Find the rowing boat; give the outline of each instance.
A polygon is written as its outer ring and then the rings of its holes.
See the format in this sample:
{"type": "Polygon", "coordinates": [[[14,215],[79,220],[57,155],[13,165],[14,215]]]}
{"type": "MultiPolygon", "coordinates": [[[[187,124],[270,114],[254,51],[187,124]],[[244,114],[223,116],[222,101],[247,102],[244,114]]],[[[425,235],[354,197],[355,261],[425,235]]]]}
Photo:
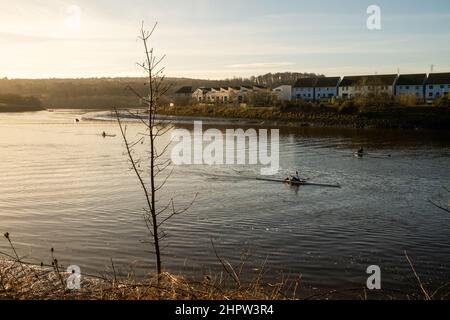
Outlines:
{"type": "Polygon", "coordinates": [[[339,188],[342,187],[338,184],[332,184],[318,183],[310,182],[305,180],[295,181],[282,179],[268,178],[263,178],[257,177],[256,180],[263,181],[276,182],[287,183],[293,185],[304,185],[311,186],[328,187],[339,188]]]}

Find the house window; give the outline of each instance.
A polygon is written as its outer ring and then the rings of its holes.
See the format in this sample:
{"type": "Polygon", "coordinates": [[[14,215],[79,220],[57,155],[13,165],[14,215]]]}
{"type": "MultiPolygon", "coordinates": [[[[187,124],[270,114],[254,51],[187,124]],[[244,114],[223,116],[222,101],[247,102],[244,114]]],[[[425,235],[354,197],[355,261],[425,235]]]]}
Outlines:
{"type": "Polygon", "coordinates": [[[406,86],[405,89],[409,90],[411,88],[408,86],[406,86]]]}
{"type": "Polygon", "coordinates": [[[399,89],[403,89],[403,86],[399,86],[399,89]]]}
{"type": "Polygon", "coordinates": [[[430,92],[429,95],[429,97],[432,97],[433,95],[434,94],[430,92]]]}
{"type": "Polygon", "coordinates": [[[418,86],[416,86],[416,90],[420,90],[420,87],[418,86]]]}
{"type": "Polygon", "coordinates": [[[444,89],[444,85],[440,85],[440,88],[443,89],[444,89]]]}
{"type": "Polygon", "coordinates": [[[433,85],[431,85],[430,84],[429,89],[433,89],[433,85]]]}

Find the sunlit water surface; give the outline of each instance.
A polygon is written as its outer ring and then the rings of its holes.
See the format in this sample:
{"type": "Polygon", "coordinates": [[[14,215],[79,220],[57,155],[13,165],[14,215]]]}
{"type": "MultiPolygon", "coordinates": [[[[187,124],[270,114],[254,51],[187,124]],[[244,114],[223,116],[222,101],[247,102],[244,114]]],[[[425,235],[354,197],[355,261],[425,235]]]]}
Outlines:
{"type": "MultiPolygon", "coordinates": [[[[249,255],[246,267],[248,278],[265,264],[265,277],[274,281],[282,274],[292,277],[301,275],[303,288],[307,291],[323,289],[340,289],[365,286],[367,265],[381,266],[383,287],[404,290],[415,288],[415,280],[404,254],[405,249],[427,285],[435,288],[450,281],[450,215],[430,204],[429,198],[446,203],[448,195],[442,187],[450,187],[450,139],[448,134],[406,131],[301,128],[297,129],[282,129],[280,133],[280,177],[299,168],[302,175],[318,182],[341,183],[341,189],[310,187],[293,188],[286,185],[241,178],[256,176],[260,168],[248,166],[178,166],[164,189],[161,202],[173,197],[180,208],[189,203],[197,192],[199,196],[188,212],[169,221],[164,228],[168,235],[163,244],[163,262],[166,269],[198,277],[204,273],[222,271],[211,244],[213,240],[218,254],[236,265],[246,251],[249,255]],[[354,158],[351,152],[361,144],[380,157],[354,158]]],[[[20,114],[0,114],[0,231],[10,233],[18,252],[28,260],[50,262],[50,248],[54,248],[60,263],[80,265],[82,272],[96,273],[111,269],[111,262],[123,273],[133,270],[140,274],[153,270],[154,259],[143,217],[144,198],[136,178],[129,169],[118,127],[115,122],[72,121],[83,112],[57,111],[20,114]],[[105,139],[99,134],[103,131],[118,135],[105,139]]],[[[128,124],[128,134],[134,138],[142,129],[136,124],[128,124]]],[[[0,251],[11,253],[8,242],[0,241],[0,251]]]]}

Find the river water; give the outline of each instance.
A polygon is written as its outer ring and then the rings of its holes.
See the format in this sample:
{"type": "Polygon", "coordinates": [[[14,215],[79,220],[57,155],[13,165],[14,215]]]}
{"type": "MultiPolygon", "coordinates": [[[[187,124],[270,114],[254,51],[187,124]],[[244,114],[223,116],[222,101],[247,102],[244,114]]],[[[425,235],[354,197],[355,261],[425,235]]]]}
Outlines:
{"type": "MultiPolygon", "coordinates": [[[[259,169],[251,166],[177,166],[162,193],[161,202],[174,197],[179,208],[189,203],[197,192],[198,197],[188,212],[169,221],[164,228],[168,235],[163,244],[163,263],[165,269],[198,277],[205,273],[222,271],[211,244],[212,240],[219,255],[236,266],[243,255],[247,256],[244,275],[249,278],[265,265],[265,278],[274,282],[282,276],[295,277],[300,275],[305,292],[362,287],[367,279],[366,268],[370,265],[379,265],[382,271],[382,287],[405,291],[416,289],[416,282],[404,254],[405,249],[422,279],[431,289],[450,282],[450,214],[433,206],[429,198],[448,207],[450,183],[450,135],[441,132],[310,128],[287,129],[280,130],[280,177],[300,169],[301,175],[315,182],[340,183],[341,189],[302,186],[297,188],[281,184],[245,179],[259,174],[259,169]],[[374,156],[358,159],[351,155],[361,144],[374,156]]],[[[0,114],[0,231],[10,233],[17,251],[29,261],[51,262],[50,248],[54,247],[56,256],[63,265],[77,264],[84,273],[96,273],[111,269],[111,261],[123,273],[133,270],[139,274],[152,271],[154,264],[152,249],[142,215],[145,202],[137,180],[129,168],[117,124],[113,122],[83,121],[74,124],[74,118],[82,116],[82,111],[46,111],[20,114],[0,114]],[[100,134],[102,130],[118,136],[104,138],[100,134]]],[[[128,135],[135,136],[142,130],[137,123],[128,123],[128,135]]],[[[0,251],[12,253],[5,238],[0,244],[0,251]]]]}

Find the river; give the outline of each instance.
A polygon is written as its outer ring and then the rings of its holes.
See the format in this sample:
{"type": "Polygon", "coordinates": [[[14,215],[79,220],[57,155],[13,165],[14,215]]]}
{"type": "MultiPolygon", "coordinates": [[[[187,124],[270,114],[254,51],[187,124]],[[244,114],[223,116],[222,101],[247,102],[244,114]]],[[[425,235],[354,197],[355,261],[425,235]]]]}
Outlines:
{"type": "MultiPolygon", "coordinates": [[[[366,268],[370,265],[379,265],[382,271],[382,287],[406,291],[416,289],[416,281],[404,254],[406,250],[421,278],[431,289],[450,282],[450,214],[433,206],[429,198],[448,206],[450,182],[450,133],[426,131],[364,130],[307,127],[280,129],[280,177],[298,170],[313,182],[340,183],[341,189],[303,186],[299,188],[245,178],[258,175],[259,169],[251,166],[176,166],[172,176],[162,192],[162,201],[175,197],[175,203],[180,207],[189,203],[198,192],[198,197],[188,212],[169,221],[164,228],[168,235],[163,244],[163,265],[166,270],[198,277],[205,273],[222,271],[211,244],[212,240],[219,255],[233,264],[238,264],[242,255],[249,255],[244,269],[248,278],[265,265],[265,278],[273,282],[282,275],[301,278],[305,292],[362,287],[367,279],[366,268]],[[351,155],[361,144],[375,156],[358,159],[351,155]]],[[[0,113],[0,232],[9,232],[16,249],[28,261],[51,262],[51,247],[61,264],[77,264],[84,273],[96,273],[111,270],[111,259],[122,274],[132,270],[139,274],[154,270],[154,261],[150,240],[142,215],[145,202],[137,180],[129,168],[116,122],[84,121],[75,124],[74,119],[83,115],[82,111],[55,110],[29,113],[0,113]],[[104,138],[100,135],[102,130],[118,136],[104,138]]],[[[128,134],[135,137],[140,131],[138,123],[127,123],[128,134]]],[[[0,244],[0,251],[12,253],[5,238],[0,244]]]]}

